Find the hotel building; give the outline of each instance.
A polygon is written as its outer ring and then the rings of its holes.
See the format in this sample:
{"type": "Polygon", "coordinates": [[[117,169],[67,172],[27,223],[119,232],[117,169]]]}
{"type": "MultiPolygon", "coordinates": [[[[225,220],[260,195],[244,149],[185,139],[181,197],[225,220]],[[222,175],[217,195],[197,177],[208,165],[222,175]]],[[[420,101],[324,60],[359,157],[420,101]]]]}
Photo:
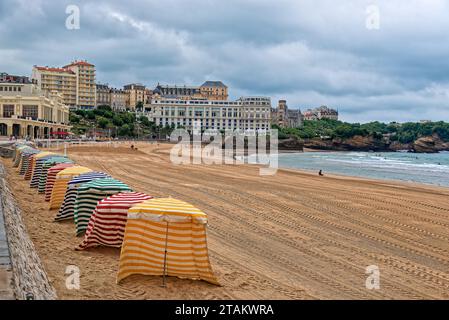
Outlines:
{"type": "Polygon", "coordinates": [[[145,104],[146,89],[144,85],[140,84],[130,84],[124,86],[124,90],[127,94],[127,96],[126,107],[130,109],[131,110],[136,110],[136,105],[140,102],[145,104]]]}
{"type": "Polygon", "coordinates": [[[8,76],[0,78],[0,136],[5,137],[14,136],[18,138],[45,138],[54,137],[59,132],[66,132],[70,129],[69,122],[69,109],[63,102],[63,97],[58,91],[43,91],[35,84],[29,81],[27,77],[8,76]]]}
{"type": "Polygon", "coordinates": [[[109,86],[106,84],[96,84],[96,107],[103,105],[111,106],[111,95],[109,86]]]}
{"type": "Polygon", "coordinates": [[[32,73],[32,78],[37,84],[42,91],[49,92],[56,91],[62,94],[64,104],[70,107],[75,107],[77,99],[76,96],[76,82],[77,84],[76,74],[71,70],[64,68],[58,68],[44,67],[34,66],[32,73]]]}
{"type": "Polygon", "coordinates": [[[326,106],[321,106],[321,107],[313,109],[309,109],[304,112],[304,120],[314,120],[327,119],[338,120],[338,111],[334,109],[329,108],[326,106]]]}
{"type": "Polygon", "coordinates": [[[169,85],[164,86],[159,84],[157,86],[153,91],[154,98],[174,98],[186,100],[209,100],[224,101],[228,100],[228,87],[220,81],[206,81],[200,86],[167,86],[169,85]]]}
{"type": "Polygon", "coordinates": [[[126,110],[127,106],[128,97],[128,93],[123,90],[114,88],[110,88],[110,105],[113,111],[122,111],[126,110]]]}
{"type": "Polygon", "coordinates": [[[207,81],[201,85],[200,88],[200,92],[203,98],[207,99],[208,100],[228,100],[228,87],[225,85],[220,81],[207,81]]]}
{"type": "Polygon", "coordinates": [[[96,104],[95,66],[85,61],[76,61],[61,68],[45,67],[33,66],[32,79],[37,82],[38,86],[44,91],[59,91],[63,96],[64,104],[68,105],[70,108],[91,109],[95,108],[96,104]]]}
{"type": "Polygon", "coordinates": [[[147,112],[144,114],[157,125],[164,126],[173,126],[177,127],[181,126],[191,130],[195,125],[199,124],[202,129],[225,130],[234,130],[236,129],[254,131],[265,131],[270,129],[271,107],[271,100],[267,97],[242,97],[235,101],[201,100],[167,99],[161,98],[152,100],[151,105],[146,107],[147,112]]]}

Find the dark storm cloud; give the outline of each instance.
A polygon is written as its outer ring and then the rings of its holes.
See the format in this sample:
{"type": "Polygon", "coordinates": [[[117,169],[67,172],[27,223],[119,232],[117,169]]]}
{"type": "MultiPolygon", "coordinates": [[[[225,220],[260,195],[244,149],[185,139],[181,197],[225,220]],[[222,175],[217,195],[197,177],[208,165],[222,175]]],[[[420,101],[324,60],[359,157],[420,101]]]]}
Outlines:
{"type": "Polygon", "coordinates": [[[327,104],[338,108],[343,119],[348,121],[441,119],[449,120],[449,18],[448,1],[437,0],[357,1],[235,0],[101,1],[1,0],[0,5],[0,71],[29,74],[33,64],[56,66],[63,65],[74,59],[86,59],[96,64],[98,81],[118,86],[131,82],[141,82],[151,87],[158,83],[198,84],[205,80],[222,79],[229,87],[233,98],[243,95],[269,95],[275,105],[280,98],[287,99],[290,107],[305,109],[323,104],[327,104]],[[79,6],[81,13],[81,27],[78,31],[65,29],[66,6],[71,4],[79,6]],[[380,10],[380,30],[369,30],[365,27],[366,7],[371,4],[377,4],[380,10]]]}

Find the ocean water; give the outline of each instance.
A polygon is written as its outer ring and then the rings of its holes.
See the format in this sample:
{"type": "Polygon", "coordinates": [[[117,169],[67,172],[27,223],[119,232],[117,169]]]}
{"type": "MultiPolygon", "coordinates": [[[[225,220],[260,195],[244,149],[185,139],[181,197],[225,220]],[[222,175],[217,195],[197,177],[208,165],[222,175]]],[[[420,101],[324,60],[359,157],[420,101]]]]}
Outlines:
{"type": "MultiPolygon", "coordinates": [[[[329,173],[370,178],[396,180],[428,184],[449,187],[449,152],[443,152],[435,154],[418,154],[402,152],[390,153],[362,152],[306,152],[304,153],[287,153],[278,155],[279,167],[300,169],[313,171],[317,173],[321,169],[324,174],[329,173]]],[[[254,161],[254,157],[249,157],[249,162],[254,161]]]]}

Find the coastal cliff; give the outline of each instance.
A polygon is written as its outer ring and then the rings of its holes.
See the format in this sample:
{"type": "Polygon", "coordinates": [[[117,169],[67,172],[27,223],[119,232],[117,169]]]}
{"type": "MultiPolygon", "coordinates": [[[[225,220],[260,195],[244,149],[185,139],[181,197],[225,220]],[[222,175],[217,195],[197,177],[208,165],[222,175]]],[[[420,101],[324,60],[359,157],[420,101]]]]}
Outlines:
{"type": "Polygon", "coordinates": [[[433,136],[423,137],[416,140],[413,144],[412,148],[415,152],[422,153],[433,153],[443,151],[449,151],[449,142],[445,142],[438,137],[440,136],[434,135],[433,136]]]}
{"type": "Polygon", "coordinates": [[[339,138],[329,139],[318,139],[320,138],[309,139],[304,142],[304,147],[312,149],[342,151],[375,151],[379,152],[383,151],[387,152],[394,151],[406,150],[410,152],[423,153],[434,153],[442,151],[449,151],[449,142],[444,142],[437,134],[416,139],[413,143],[401,143],[397,141],[391,141],[388,139],[371,136],[356,136],[346,139],[339,138]]]}
{"type": "Polygon", "coordinates": [[[301,140],[295,137],[290,137],[292,138],[284,139],[280,139],[278,143],[278,150],[287,151],[303,151],[304,146],[304,142],[301,140]]]}

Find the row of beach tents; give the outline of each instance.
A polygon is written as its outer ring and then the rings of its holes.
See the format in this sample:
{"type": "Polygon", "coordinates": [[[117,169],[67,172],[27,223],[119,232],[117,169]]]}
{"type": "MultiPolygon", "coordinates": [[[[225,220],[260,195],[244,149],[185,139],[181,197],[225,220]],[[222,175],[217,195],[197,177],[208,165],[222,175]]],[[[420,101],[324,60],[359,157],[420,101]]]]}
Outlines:
{"type": "Polygon", "coordinates": [[[121,247],[119,267],[117,278],[117,283],[133,274],[162,276],[165,286],[165,276],[202,280],[218,285],[217,279],[213,272],[209,259],[206,234],[207,215],[190,204],[173,198],[154,198],[149,195],[133,191],[131,187],[103,172],[99,172],[77,164],[67,156],[51,152],[43,151],[26,144],[17,143],[13,157],[13,165],[18,168],[18,173],[30,182],[30,188],[35,188],[49,203],[49,210],[58,210],[54,218],[55,222],[70,220],[74,225],[74,231],[77,236],[84,236],[82,241],[74,250],[83,250],[100,246],[121,247]]]}

